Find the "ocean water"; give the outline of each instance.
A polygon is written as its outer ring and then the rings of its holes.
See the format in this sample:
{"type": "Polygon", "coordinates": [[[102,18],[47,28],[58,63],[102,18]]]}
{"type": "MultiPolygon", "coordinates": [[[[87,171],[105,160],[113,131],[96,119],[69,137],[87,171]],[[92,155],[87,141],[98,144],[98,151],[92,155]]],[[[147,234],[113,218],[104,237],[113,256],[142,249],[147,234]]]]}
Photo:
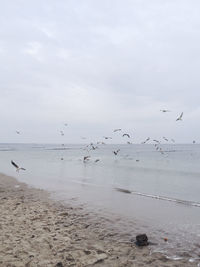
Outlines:
{"type": "Polygon", "coordinates": [[[165,252],[169,257],[183,257],[188,252],[192,259],[199,260],[200,250],[199,246],[200,240],[200,145],[196,144],[188,145],[163,144],[159,146],[162,150],[158,152],[153,144],[133,145],[100,145],[97,149],[88,151],[87,145],[31,144],[0,144],[0,172],[16,177],[20,181],[25,182],[33,186],[49,190],[53,193],[54,197],[64,201],[75,199],[77,203],[83,203],[96,210],[103,210],[120,215],[125,220],[137,220],[142,227],[137,231],[145,231],[156,235],[155,239],[158,244],[154,250],[165,252]],[[11,159],[27,170],[17,173],[11,164],[11,159]],[[162,236],[167,236],[170,242],[162,242],[162,236]],[[116,157],[112,151],[121,149],[116,157]],[[83,158],[89,155],[90,159],[84,163],[83,158]],[[95,162],[96,158],[100,161],[95,162]]]}

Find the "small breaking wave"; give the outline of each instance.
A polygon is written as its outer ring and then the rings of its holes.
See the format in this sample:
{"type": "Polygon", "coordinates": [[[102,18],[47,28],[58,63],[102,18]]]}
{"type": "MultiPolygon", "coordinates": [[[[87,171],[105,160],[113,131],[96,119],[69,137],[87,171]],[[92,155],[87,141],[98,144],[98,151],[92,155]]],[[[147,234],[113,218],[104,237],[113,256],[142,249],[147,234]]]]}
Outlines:
{"type": "Polygon", "coordinates": [[[200,207],[200,203],[198,202],[196,202],[184,200],[172,198],[167,197],[163,196],[148,194],[135,191],[133,191],[121,188],[116,188],[114,189],[120,192],[132,194],[141,196],[146,197],[147,197],[160,200],[174,202],[180,204],[191,206],[198,207],[200,207]]]}

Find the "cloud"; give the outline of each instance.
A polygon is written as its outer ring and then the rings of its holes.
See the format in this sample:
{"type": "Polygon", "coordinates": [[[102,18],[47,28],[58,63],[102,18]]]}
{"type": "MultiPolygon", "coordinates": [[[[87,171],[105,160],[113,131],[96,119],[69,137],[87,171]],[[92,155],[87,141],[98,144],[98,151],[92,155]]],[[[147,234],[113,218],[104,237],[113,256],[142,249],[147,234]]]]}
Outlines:
{"type": "Polygon", "coordinates": [[[168,1],[164,3],[158,0],[149,1],[145,0],[139,1],[94,1],[88,0],[83,2],[67,1],[33,1],[18,0],[5,2],[0,12],[2,26],[0,30],[0,64],[1,122],[8,130],[0,134],[1,141],[12,142],[18,141],[14,135],[8,133],[16,131],[13,120],[30,133],[27,141],[45,141],[46,130],[50,135],[50,142],[61,140],[56,136],[50,134],[65,121],[69,120],[72,126],[69,142],[79,141],[81,134],[97,137],[99,132],[100,137],[105,132],[112,131],[112,127],[123,127],[128,130],[134,129],[135,138],[138,142],[146,136],[161,136],[164,131],[182,142],[188,142],[193,138],[195,126],[199,132],[196,122],[200,116],[198,112],[200,92],[199,72],[200,60],[199,52],[200,38],[198,34],[200,21],[198,11],[200,5],[198,1],[189,2],[185,0],[168,1]],[[180,131],[180,127],[174,124],[175,118],[184,110],[184,135],[180,131]],[[171,113],[164,117],[160,112],[162,108],[171,109],[171,113]],[[36,124],[38,133],[35,132],[36,124]]]}

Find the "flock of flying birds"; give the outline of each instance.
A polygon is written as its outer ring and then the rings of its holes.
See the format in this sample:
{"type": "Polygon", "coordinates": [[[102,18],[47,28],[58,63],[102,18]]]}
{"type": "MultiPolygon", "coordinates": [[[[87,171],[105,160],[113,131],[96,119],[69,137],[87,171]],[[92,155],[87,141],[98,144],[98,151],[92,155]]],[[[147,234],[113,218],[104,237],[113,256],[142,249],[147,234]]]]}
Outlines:
{"type": "MultiPolygon", "coordinates": [[[[85,163],[89,161],[91,157],[89,154],[89,151],[98,149],[99,147],[96,145],[105,145],[105,142],[100,141],[95,144],[91,143],[84,148],[84,150],[87,150],[88,154],[88,155],[83,157],[83,162],[85,163]]],[[[154,142],[155,149],[162,154],[164,154],[164,152],[160,146],[161,142],[161,141],[155,139],[151,140],[154,142]]],[[[26,170],[25,168],[21,167],[19,167],[12,159],[11,163],[16,169],[17,173],[18,172],[21,170],[26,170]]],[[[176,121],[181,121],[183,116],[183,112],[177,117],[176,121]]],[[[118,149],[111,152],[116,156],[117,156],[120,151],[120,149],[118,149]]],[[[123,133],[122,136],[123,137],[131,138],[131,135],[127,133],[123,133]]],[[[114,133],[119,132],[123,131],[122,130],[121,128],[118,128],[113,130],[114,133]]],[[[141,144],[145,144],[150,141],[150,137],[148,137],[148,138],[141,143],[141,144]]],[[[103,137],[105,140],[112,139],[112,137],[108,136],[103,136],[103,137]]],[[[171,111],[166,109],[165,109],[159,110],[164,113],[169,112],[171,111]]],[[[64,136],[64,132],[65,131],[61,130],[60,131],[61,136],[64,136]]],[[[168,142],[169,140],[168,138],[164,137],[162,139],[168,142]]],[[[95,162],[95,163],[100,161],[100,159],[97,159],[93,161],[95,162]]],[[[20,131],[16,131],[17,134],[21,134],[21,132],[20,131]]],[[[175,143],[175,140],[173,139],[169,139],[174,143],[175,143]]],[[[127,144],[133,144],[129,141],[127,141],[127,144]]],[[[64,126],[68,126],[67,122],[66,124],[65,122],[64,126]]],[[[86,137],[81,137],[81,139],[86,139],[86,137]]],[[[136,159],[136,163],[137,162],[140,160],[136,159]]],[[[195,143],[195,141],[192,142],[195,143]]],[[[63,146],[65,145],[63,144],[62,144],[63,146]]],[[[60,159],[63,160],[63,158],[60,159]]]]}

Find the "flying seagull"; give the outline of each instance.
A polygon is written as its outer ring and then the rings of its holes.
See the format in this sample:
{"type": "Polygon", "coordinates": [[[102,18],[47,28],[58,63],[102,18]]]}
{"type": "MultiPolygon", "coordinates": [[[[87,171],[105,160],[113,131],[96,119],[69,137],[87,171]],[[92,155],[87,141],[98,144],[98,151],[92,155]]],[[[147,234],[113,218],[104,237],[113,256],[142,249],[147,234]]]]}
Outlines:
{"type": "Polygon", "coordinates": [[[126,133],[122,135],[122,137],[127,136],[129,139],[130,137],[130,135],[126,133]]]}
{"type": "Polygon", "coordinates": [[[120,149],[117,150],[112,152],[115,154],[116,156],[120,150],[120,149]]]}
{"type": "Polygon", "coordinates": [[[142,144],[144,144],[151,139],[150,138],[149,136],[145,141],[142,142],[142,144]]]}
{"type": "Polygon", "coordinates": [[[64,136],[64,132],[62,131],[60,131],[61,135],[64,136]]]}
{"type": "Polygon", "coordinates": [[[83,160],[85,163],[88,159],[89,161],[90,156],[84,156],[83,160]]]}
{"type": "Polygon", "coordinates": [[[180,116],[176,119],[176,121],[181,120],[182,120],[183,115],[183,111],[180,116]]]}
{"type": "Polygon", "coordinates": [[[26,170],[26,169],[18,166],[15,162],[11,160],[11,164],[15,167],[17,172],[19,172],[21,170],[26,170]]]}
{"type": "Polygon", "coordinates": [[[108,137],[104,136],[105,139],[112,139],[112,137],[108,137]]]}
{"type": "Polygon", "coordinates": [[[165,137],[162,138],[166,141],[167,141],[169,140],[165,137]]]}
{"type": "Polygon", "coordinates": [[[164,113],[169,112],[170,112],[170,110],[162,109],[164,110],[159,110],[164,113]]]}
{"type": "Polygon", "coordinates": [[[121,129],[114,129],[113,133],[114,132],[121,131],[121,129]]]}
{"type": "Polygon", "coordinates": [[[91,144],[91,150],[99,149],[98,148],[98,146],[93,146],[95,145],[91,144]]]}

